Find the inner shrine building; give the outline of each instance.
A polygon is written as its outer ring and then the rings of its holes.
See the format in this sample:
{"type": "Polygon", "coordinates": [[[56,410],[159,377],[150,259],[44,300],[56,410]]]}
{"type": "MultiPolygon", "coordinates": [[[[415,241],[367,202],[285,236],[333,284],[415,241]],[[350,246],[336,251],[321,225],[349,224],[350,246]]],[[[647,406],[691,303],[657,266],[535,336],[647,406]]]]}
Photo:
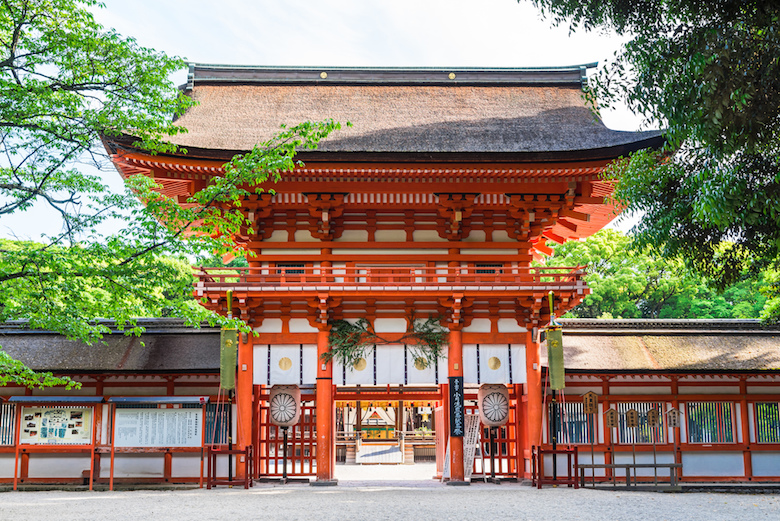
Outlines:
{"type": "Polygon", "coordinates": [[[251,253],[248,268],[199,269],[195,293],[209,309],[225,314],[230,294],[232,312],[250,325],[256,335],[240,335],[236,387],[236,444],[254,446],[256,476],[279,475],[268,448],[279,432],[269,417],[268,399],[273,385],[297,386],[302,414],[292,433],[297,464],[290,473],[315,476],[318,483],[333,483],[338,444],[366,431],[388,440],[390,423],[402,431],[412,409],[438,434],[437,464],[453,483],[463,482],[469,472],[464,466],[463,416],[473,415],[479,389],[486,384],[502,387],[508,399],[508,415],[500,431],[502,463],[497,473],[522,479],[531,473],[531,447],[542,441],[543,389],[538,331],[549,322],[548,294],[553,291],[555,315],[560,316],[588,294],[582,267],[532,268],[533,258],[552,253],[545,243],[586,238],[616,217],[608,198],[613,185],[600,174],[611,161],[640,149],[662,145],[659,132],[622,132],[608,129],[587,105],[582,92],[589,66],[510,69],[293,68],[191,65],[185,92],[199,103],[176,121],[189,131],[172,139],[187,153],[151,156],[133,147],[131,136],[106,141],[116,167],[125,175],[152,175],[167,193],[182,200],[223,173],[223,163],[274,135],[281,125],[328,119],[351,124],[324,140],[316,151],[300,151],[301,165],[243,202],[242,210],[250,224],[236,242],[251,253]],[[382,339],[349,367],[323,359],[333,321],[366,319],[382,339]],[[434,318],[448,331],[445,355],[426,365],[402,340],[412,321],[434,318]],[[381,404],[382,414],[374,410],[372,429],[362,427],[364,412],[381,404]]]}

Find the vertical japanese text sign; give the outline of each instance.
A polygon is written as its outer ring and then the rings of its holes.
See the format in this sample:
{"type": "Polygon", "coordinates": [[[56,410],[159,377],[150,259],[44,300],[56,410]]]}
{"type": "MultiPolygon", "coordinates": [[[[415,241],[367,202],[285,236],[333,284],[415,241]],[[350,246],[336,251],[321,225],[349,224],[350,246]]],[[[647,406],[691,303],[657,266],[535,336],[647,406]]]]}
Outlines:
{"type": "Polygon", "coordinates": [[[463,437],[465,434],[465,420],[463,378],[462,376],[451,376],[449,379],[450,427],[450,436],[457,437],[463,437]]]}

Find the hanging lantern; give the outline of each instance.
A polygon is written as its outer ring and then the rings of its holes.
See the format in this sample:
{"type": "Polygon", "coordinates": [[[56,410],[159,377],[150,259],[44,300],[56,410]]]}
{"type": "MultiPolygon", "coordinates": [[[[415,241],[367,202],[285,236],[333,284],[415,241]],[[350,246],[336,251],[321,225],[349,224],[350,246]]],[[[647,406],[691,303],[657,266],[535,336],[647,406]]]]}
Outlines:
{"type": "Polygon", "coordinates": [[[235,388],[235,382],[237,358],[238,338],[238,331],[234,328],[222,328],[220,335],[220,388],[227,390],[231,390],[235,388]]]}
{"type": "Polygon", "coordinates": [[[484,384],[479,388],[478,395],[478,400],[480,419],[483,424],[490,427],[501,426],[507,423],[509,415],[509,396],[508,389],[505,385],[499,384],[484,384]]]}
{"type": "Polygon", "coordinates": [[[298,423],[300,416],[300,405],[301,397],[300,388],[295,385],[275,385],[270,389],[269,398],[269,414],[271,423],[281,427],[289,427],[298,423]]]}

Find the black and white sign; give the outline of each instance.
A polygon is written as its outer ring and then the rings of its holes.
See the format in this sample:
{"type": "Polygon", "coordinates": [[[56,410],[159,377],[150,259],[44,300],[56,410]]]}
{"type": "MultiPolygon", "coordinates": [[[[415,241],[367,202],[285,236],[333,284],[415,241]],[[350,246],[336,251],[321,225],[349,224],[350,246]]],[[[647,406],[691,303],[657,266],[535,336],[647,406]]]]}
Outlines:
{"type": "Polygon", "coordinates": [[[450,436],[461,437],[465,436],[465,421],[463,377],[449,377],[450,428],[450,436]]]}
{"type": "Polygon", "coordinates": [[[201,447],[203,440],[203,409],[134,409],[117,409],[115,417],[115,447],[201,447]]]}

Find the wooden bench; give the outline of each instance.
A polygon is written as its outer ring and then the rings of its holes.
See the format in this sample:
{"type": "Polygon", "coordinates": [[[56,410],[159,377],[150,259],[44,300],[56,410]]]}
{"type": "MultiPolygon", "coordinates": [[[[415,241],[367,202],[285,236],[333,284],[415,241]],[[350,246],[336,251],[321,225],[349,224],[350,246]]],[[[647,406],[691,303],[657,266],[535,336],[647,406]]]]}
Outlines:
{"type": "Polygon", "coordinates": [[[677,478],[675,470],[683,466],[678,463],[612,463],[610,464],[579,464],[577,472],[579,473],[581,486],[585,487],[585,469],[624,469],[626,476],[626,486],[631,487],[631,469],[634,469],[634,486],[637,486],[637,469],[643,469],[648,468],[652,469],[669,468],[670,472],[670,486],[677,486],[677,478]]]}

